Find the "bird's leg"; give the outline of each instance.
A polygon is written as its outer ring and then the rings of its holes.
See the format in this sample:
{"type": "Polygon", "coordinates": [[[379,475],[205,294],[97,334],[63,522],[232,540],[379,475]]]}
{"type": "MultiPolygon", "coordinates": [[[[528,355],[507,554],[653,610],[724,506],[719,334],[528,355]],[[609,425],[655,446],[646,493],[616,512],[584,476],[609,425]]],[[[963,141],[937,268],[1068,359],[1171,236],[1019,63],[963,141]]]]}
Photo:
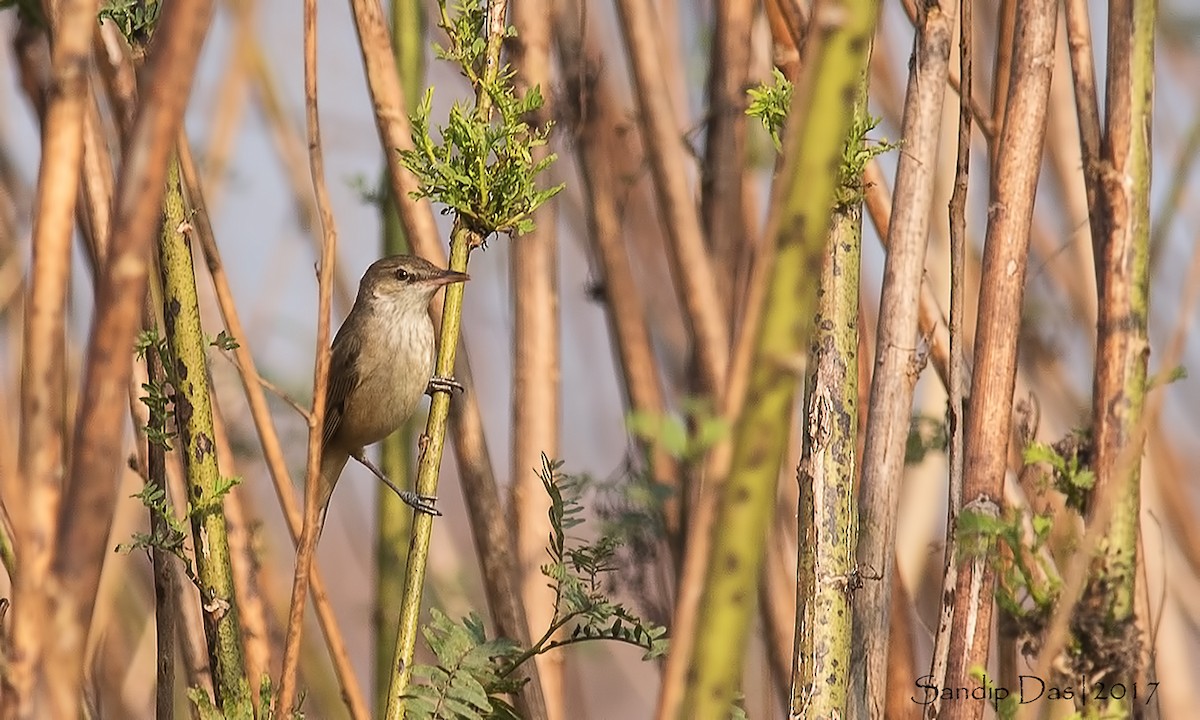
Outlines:
{"type": "Polygon", "coordinates": [[[452,377],[435,376],[430,379],[427,387],[426,394],[431,395],[435,392],[440,391],[450,393],[456,391],[460,393],[464,392],[464,386],[452,377]]]}
{"type": "Polygon", "coordinates": [[[443,514],[436,508],[437,496],[424,496],[411,491],[402,490],[393,483],[370,461],[361,449],[354,452],[349,455],[363,465],[394,492],[402,500],[416,511],[434,516],[440,516],[443,514]]]}

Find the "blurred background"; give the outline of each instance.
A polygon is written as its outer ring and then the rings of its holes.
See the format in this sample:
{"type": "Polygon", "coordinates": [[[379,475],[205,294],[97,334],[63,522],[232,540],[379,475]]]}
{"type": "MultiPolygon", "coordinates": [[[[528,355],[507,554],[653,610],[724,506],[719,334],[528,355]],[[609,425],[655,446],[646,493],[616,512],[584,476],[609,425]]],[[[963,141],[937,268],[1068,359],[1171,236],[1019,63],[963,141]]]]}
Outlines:
{"type": "MultiPolygon", "coordinates": [[[[186,114],[186,127],[201,166],[210,212],[250,348],[263,376],[303,404],[310,402],[315,333],[317,241],[304,150],[301,6],[279,0],[231,0],[218,4],[186,114]]],[[[1200,397],[1196,379],[1200,348],[1194,328],[1200,197],[1195,161],[1200,148],[1200,8],[1188,0],[1159,2],[1152,194],[1151,373],[1162,372],[1163,348],[1183,337],[1181,363],[1193,376],[1166,387],[1161,419],[1152,429],[1144,467],[1143,550],[1154,570],[1150,580],[1163,717],[1187,718],[1200,680],[1200,537],[1197,533],[1200,397]]],[[[1038,196],[1026,299],[1018,399],[1035,394],[1041,411],[1040,439],[1052,441],[1085,422],[1090,410],[1095,297],[1071,75],[1060,27],[1045,160],[1038,196]]],[[[605,309],[594,287],[601,277],[589,240],[570,123],[559,123],[550,141],[559,158],[546,181],[567,183],[555,203],[561,356],[560,449],[566,472],[620,477],[634,448],[605,309]]],[[[332,2],[320,4],[319,86],[326,169],[337,221],[339,290],[332,310],[335,328],[364,269],[380,255],[381,213],[372,198],[385,157],[376,132],[349,5],[332,2]]],[[[12,8],[0,12],[0,408],[0,470],[15,467],[22,316],[22,285],[29,261],[32,200],[39,166],[39,127],[14,49],[18,20],[12,8]]],[[[464,313],[464,331],[492,464],[503,487],[511,485],[513,314],[509,255],[523,240],[498,237],[473,257],[464,313]]],[[[136,552],[107,560],[98,613],[92,680],[112,717],[146,717],[153,704],[153,625],[145,613],[152,596],[148,558],[136,552]]],[[[364,469],[351,466],[335,496],[318,556],[360,681],[371,683],[376,482],[364,469]]],[[[644,161],[632,155],[621,210],[623,235],[641,291],[669,406],[678,416],[688,399],[687,344],[644,161]]],[[[213,351],[209,362],[237,465],[221,471],[239,476],[280,642],[294,560],[233,364],[213,351]]],[[[938,594],[945,501],[945,462],[932,452],[905,475],[897,550],[899,574],[913,601],[912,628],[917,668],[926,667],[938,594]]],[[[595,719],[651,716],[659,675],[634,649],[602,644],[571,649],[565,654],[568,716],[595,719]]],[[[703,147],[714,2],[657,0],[663,66],[669,68],[680,133],[699,156],[703,147]]],[[[486,608],[452,453],[446,453],[427,600],[455,617],[486,608]]],[[[902,2],[885,1],[872,63],[870,108],[882,120],[872,138],[897,139],[914,29],[902,2]]],[[[628,117],[629,147],[638,148],[635,104],[613,6],[588,1],[564,4],[584,19],[593,68],[615,88],[610,111],[628,117]]],[[[948,309],[947,203],[952,187],[958,97],[947,91],[927,273],[948,309]]],[[[77,249],[70,298],[68,357],[71,382],[76,382],[91,318],[93,288],[82,251],[77,249]]],[[[763,129],[751,122],[748,143],[747,218],[761,233],[775,152],[763,129]]],[[[977,12],[976,98],[990,106],[998,9],[1017,3],[980,3],[977,12]]],[[[988,151],[977,129],[968,217],[969,241],[979,256],[986,218],[988,151]]],[[[874,226],[864,222],[862,301],[873,333],[884,257],[874,226]]],[[[462,76],[427,52],[435,121],[470,92],[462,76]]],[[[272,405],[294,479],[303,474],[306,425],[297,413],[272,395],[272,405]]],[[[758,640],[747,667],[746,701],[752,717],[776,716],[758,640]]],[[[752,37],[750,83],[769,81],[774,56],[766,18],[757,12],[752,37]]],[[[128,498],[120,503],[110,545],[124,542],[147,523],[141,503],[128,498]]],[[[946,396],[932,371],[923,372],[913,413],[941,417],[946,396]]],[[[334,690],[310,681],[309,717],[338,718],[346,713],[334,690]]],[[[214,336],[223,328],[209,283],[199,281],[205,330],[214,336]]],[[[1104,70],[1105,4],[1090,2],[1099,73],[1104,70]]],[[[309,678],[326,662],[315,627],[306,636],[309,678]]],[[[889,184],[902,147],[879,157],[889,184]]],[[[127,472],[122,498],[139,490],[140,478],[127,472]]],[[[795,461],[784,462],[783,484],[793,476],[795,461]]],[[[446,238],[450,219],[438,216],[446,238]]],[[[427,48],[441,34],[431,28],[427,48]]]]}

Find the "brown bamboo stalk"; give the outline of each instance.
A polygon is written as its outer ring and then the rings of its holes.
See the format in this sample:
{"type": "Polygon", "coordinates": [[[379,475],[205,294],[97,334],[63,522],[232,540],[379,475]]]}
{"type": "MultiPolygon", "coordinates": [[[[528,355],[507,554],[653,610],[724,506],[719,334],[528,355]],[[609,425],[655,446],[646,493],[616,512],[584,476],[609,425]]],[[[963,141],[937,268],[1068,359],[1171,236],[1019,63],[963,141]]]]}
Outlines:
{"type": "MultiPolygon", "coordinates": [[[[172,577],[166,584],[173,596],[171,603],[177,611],[171,629],[182,662],[184,681],[187,687],[199,688],[209,700],[214,696],[206,649],[201,612],[191,579],[186,576],[182,562],[173,559],[168,564],[172,577]]],[[[139,400],[144,393],[143,386],[150,381],[145,363],[135,363],[127,394],[127,400],[131,418],[139,436],[143,435],[140,429],[147,426],[149,419],[149,408],[139,400]]],[[[167,494],[176,517],[187,517],[187,495],[180,461],[177,455],[169,453],[164,457],[167,494]]],[[[146,310],[143,314],[143,328],[150,324],[152,308],[161,309],[161,303],[153,303],[148,297],[146,310]]],[[[145,442],[137,442],[139,466],[149,466],[145,442]]]]}
{"type": "MultiPolygon", "coordinates": [[[[992,100],[990,117],[994,127],[998,129],[1002,128],[1006,117],[1007,102],[1012,66],[1013,35],[1019,2],[1015,0],[1001,0],[996,7],[995,28],[995,52],[992,70],[992,100]]],[[[994,173],[998,163],[998,157],[1001,147],[998,143],[989,142],[989,165],[994,173]]],[[[964,75],[963,69],[959,74],[960,89],[958,94],[970,98],[969,88],[971,80],[964,75]]]]}
{"type": "Polygon", "coordinates": [[[96,292],[98,303],[91,335],[66,494],[59,508],[58,536],[53,571],[62,584],[57,593],[57,643],[47,662],[57,716],[72,717],[78,713],[83,644],[92,610],[116,494],[115,479],[121,467],[122,404],[119,399],[124,392],[132,369],[129,357],[147,277],[147,253],[158,216],[167,157],[190,90],[193,70],[212,14],[211,0],[165,7],[147,69],[147,88],[118,186],[112,248],[96,292]]]}
{"type": "Polygon", "coordinates": [[[23,506],[14,514],[16,550],[20,565],[14,584],[10,665],[4,676],[7,697],[3,712],[5,718],[32,718],[46,713],[45,697],[40,697],[40,666],[49,636],[52,599],[56,591],[52,575],[58,509],[65,458],[65,314],[70,275],[70,247],[82,159],[88,91],[87,68],[91,21],[97,6],[93,0],[63,0],[55,6],[45,5],[52,20],[51,45],[52,72],[43,125],[42,163],[39,171],[33,220],[31,269],[23,341],[23,370],[20,397],[21,427],[18,452],[18,475],[23,486],[23,506]]]}
{"type": "Polygon", "coordinates": [[[957,6],[949,0],[927,8],[919,23],[914,53],[915,70],[910,74],[902,133],[905,150],[900,156],[888,238],[888,247],[877,334],[875,370],[868,413],[869,418],[863,453],[860,486],[860,533],[857,556],[859,569],[879,576],[879,581],[866,583],[856,596],[854,626],[852,718],[875,717],[884,710],[886,695],[889,617],[892,600],[896,506],[915,377],[914,370],[920,284],[929,225],[939,127],[957,6]]]}
{"type": "MultiPolygon", "coordinates": [[[[156,659],[155,720],[174,720],[175,645],[174,626],[181,621],[179,616],[177,579],[172,564],[178,561],[162,548],[154,547],[151,552],[155,593],[154,616],[157,642],[156,659]]],[[[165,449],[162,445],[146,438],[143,433],[138,433],[146,455],[145,475],[147,482],[155,485],[166,497],[167,487],[165,449]]],[[[156,351],[148,351],[146,357],[148,383],[162,384],[165,377],[162,359],[156,351]]],[[[164,538],[167,531],[167,519],[152,510],[150,514],[151,534],[164,538]]],[[[150,313],[145,313],[144,320],[146,325],[154,321],[150,313]]]]}
{"type": "MultiPolygon", "coordinates": [[[[999,128],[993,120],[992,112],[987,108],[976,98],[969,98],[976,126],[989,144],[993,143],[999,132],[999,128]]],[[[950,63],[947,76],[950,87],[955,93],[961,94],[961,80],[958,68],[950,63]]],[[[902,5],[911,22],[917,23],[918,17],[917,8],[915,4],[916,0],[903,0],[902,5]]]]}
{"type": "MultiPolygon", "coordinates": [[[[1042,155],[1056,31],[1057,1],[1038,0],[1024,4],[1017,20],[1007,117],[999,142],[1004,149],[995,168],[983,262],[983,273],[975,346],[970,411],[966,418],[963,508],[982,514],[998,513],[1003,501],[1003,483],[1007,467],[1021,302],[1023,295],[1033,206],[1042,155]]],[[[946,682],[957,686],[969,682],[973,668],[987,665],[990,633],[978,629],[992,627],[994,569],[989,553],[978,547],[961,548],[956,586],[946,682]]],[[[943,708],[943,717],[978,719],[983,713],[982,703],[952,703],[943,708]]]]}
{"type": "MultiPolygon", "coordinates": [[[[610,99],[616,97],[607,75],[593,78],[585,50],[579,3],[562,0],[556,3],[555,20],[556,43],[565,86],[562,98],[574,114],[571,130],[581,186],[587,200],[584,204],[588,238],[600,268],[598,272],[607,314],[628,409],[651,416],[661,416],[666,408],[658,361],[653,352],[643,295],[635,280],[628,252],[622,238],[619,191],[621,171],[613,157],[624,147],[620,138],[625,119],[610,99]]],[[[650,443],[642,444],[652,478],[672,494],[664,501],[663,516],[667,539],[676,565],[681,557],[682,491],[678,465],[670,455],[650,443]]]]}
{"type": "Polygon", "coordinates": [[[708,112],[704,161],[701,168],[701,216],[712,259],[719,298],[726,308],[724,321],[731,326],[735,318],[735,279],[743,248],[754,242],[745,223],[742,188],[746,177],[746,86],[748,82],[751,45],[751,30],[755,4],[749,0],[731,0],[714,4],[713,51],[710,58],[708,84],[708,112]]]}
{"type": "MultiPolygon", "coordinates": [[[[538,637],[554,622],[554,593],[539,569],[545,561],[546,539],[552,531],[546,511],[547,497],[535,469],[540,467],[542,453],[553,458],[559,455],[560,385],[557,212],[555,203],[546,203],[535,214],[536,229],[510,246],[510,273],[514,313],[512,415],[512,463],[510,506],[515,539],[519,580],[531,637],[538,637]]],[[[518,33],[508,48],[520,92],[537,87],[545,102],[529,121],[543,128],[555,114],[550,63],[552,8],[550,0],[513,0],[511,20],[518,33]]],[[[549,720],[566,718],[565,655],[561,649],[535,656],[544,695],[549,720]]],[[[534,148],[534,163],[549,155],[548,147],[534,148]]]]}
{"type": "Polygon", "coordinates": [[[651,6],[638,0],[617,0],[623,36],[630,62],[639,109],[638,115],[669,246],[672,276],[693,344],[700,390],[718,400],[723,395],[729,359],[730,337],[717,290],[716,274],[707,250],[701,222],[688,185],[687,155],[683,140],[678,133],[677,109],[671,106],[667,79],[656,50],[659,30],[651,6]]]}
{"type": "Polygon", "coordinates": [[[332,302],[332,283],[337,243],[337,231],[326,183],[318,108],[316,65],[317,61],[316,0],[305,0],[303,7],[305,102],[310,171],[323,238],[318,279],[319,301],[313,393],[313,409],[307,419],[309,428],[303,528],[298,546],[278,699],[276,709],[284,714],[292,712],[297,689],[297,676],[305,607],[320,525],[320,489],[318,485],[322,450],[321,442],[330,367],[330,317],[332,302]]]}
{"type": "MultiPolygon", "coordinates": [[[[1103,218],[1099,212],[1101,131],[1090,22],[1087,0],[1063,0],[1075,94],[1087,205],[1091,210],[1089,217],[1093,247],[1098,249],[1098,244],[1103,236],[1103,218]]],[[[1097,263],[1100,257],[1097,250],[1095,257],[1097,263]]]]}

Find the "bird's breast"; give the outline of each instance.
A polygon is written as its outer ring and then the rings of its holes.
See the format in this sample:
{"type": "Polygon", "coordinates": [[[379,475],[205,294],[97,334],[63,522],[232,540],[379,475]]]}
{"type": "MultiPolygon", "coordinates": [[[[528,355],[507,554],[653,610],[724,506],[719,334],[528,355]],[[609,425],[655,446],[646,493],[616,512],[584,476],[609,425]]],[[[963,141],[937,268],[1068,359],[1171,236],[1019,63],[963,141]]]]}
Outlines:
{"type": "Polygon", "coordinates": [[[373,334],[376,340],[372,351],[360,354],[358,371],[359,383],[347,399],[348,410],[343,419],[343,426],[339,432],[344,437],[352,437],[357,445],[369,445],[379,441],[399,428],[413,413],[426,389],[433,370],[434,358],[434,336],[432,324],[424,313],[418,318],[406,318],[407,322],[379,322],[373,334]],[[357,419],[347,427],[346,420],[357,419]]]}

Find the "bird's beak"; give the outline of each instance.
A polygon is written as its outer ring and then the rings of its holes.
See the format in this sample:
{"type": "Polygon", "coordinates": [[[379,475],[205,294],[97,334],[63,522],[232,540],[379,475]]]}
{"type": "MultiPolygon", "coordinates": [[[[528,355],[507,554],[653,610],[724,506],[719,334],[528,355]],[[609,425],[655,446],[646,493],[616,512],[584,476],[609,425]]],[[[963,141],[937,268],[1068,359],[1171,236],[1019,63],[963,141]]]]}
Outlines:
{"type": "Polygon", "coordinates": [[[446,285],[470,280],[470,276],[466,273],[450,270],[443,270],[440,274],[429,281],[436,286],[446,285]]]}

